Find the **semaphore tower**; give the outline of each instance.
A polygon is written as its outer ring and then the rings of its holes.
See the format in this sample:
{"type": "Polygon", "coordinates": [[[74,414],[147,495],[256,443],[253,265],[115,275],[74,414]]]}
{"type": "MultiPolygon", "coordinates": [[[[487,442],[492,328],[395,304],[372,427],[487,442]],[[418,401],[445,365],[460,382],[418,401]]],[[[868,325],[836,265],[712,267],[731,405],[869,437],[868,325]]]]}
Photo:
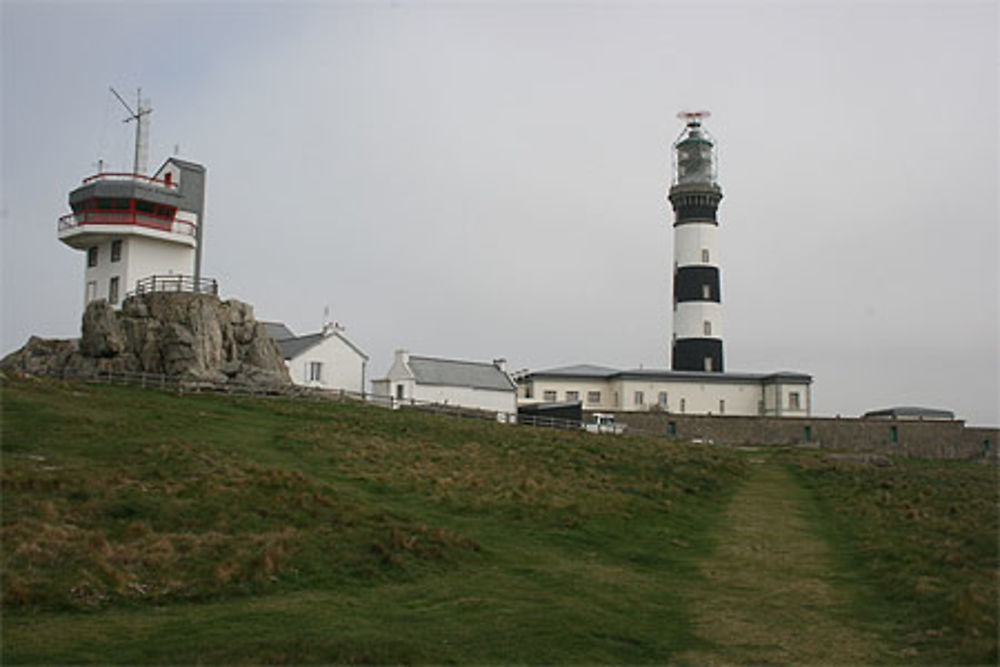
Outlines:
{"type": "Polygon", "coordinates": [[[203,165],[171,157],[151,176],[145,174],[147,133],[146,122],[151,110],[138,93],[135,111],[112,89],[131,115],[124,122],[136,122],[135,157],[132,172],[105,172],[101,163],[98,173],[87,177],[68,197],[72,212],[58,220],[58,239],[68,246],[85,252],[83,296],[85,304],[97,299],[104,299],[117,308],[128,293],[151,291],[180,291],[217,292],[216,283],[201,276],[201,254],[206,171],[203,165]]]}
{"type": "Polygon", "coordinates": [[[724,372],[717,208],[723,196],[717,181],[717,165],[714,152],[714,143],[702,126],[702,121],[710,115],[706,110],[677,114],[687,125],[673,146],[674,160],[673,180],[668,197],[674,211],[673,330],[671,349],[671,369],[676,371],[724,372]]]}

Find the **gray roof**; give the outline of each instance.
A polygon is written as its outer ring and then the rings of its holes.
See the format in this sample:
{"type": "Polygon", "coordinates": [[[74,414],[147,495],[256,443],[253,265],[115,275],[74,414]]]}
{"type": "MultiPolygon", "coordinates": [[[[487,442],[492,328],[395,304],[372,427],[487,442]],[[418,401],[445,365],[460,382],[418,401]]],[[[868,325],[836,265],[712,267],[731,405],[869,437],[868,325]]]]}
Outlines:
{"type": "Polygon", "coordinates": [[[948,410],[910,406],[899,406],[888,408],[869,411],[862,415],[866,418],[878,417],[899,418],[908,418],[941,419],[952,420],[956,417],[953,412],[948,410]]]}
{"type": "Polygon", "coordinates": [[[410,355],[407,363],[418,384],[455,386],[504,391],[513,391],[515,386],[508,376],[495,365],[491,363],[451,360],[410,355]]]}
{"type": "MultiPolygon", "coordinates": [[[[327,337],[322,331],[297,337],[284,323],[276,322],[262,322],[268,335],[277,342],[284,359],[289,360],[303,353],[323,340],[327,337]]],[[[339,331],[335,329],[329,335],[336,336],[366,361],[370,358],[359,348],[339,331]]]]}
{"type": "Polygon", "coordinates": [[[322,333],[316,333],[303,336],[276,340],[281,351],[284,359],[292,359],[322,341],[324,337],[322,333]]]}
{"type": "Polygon", "coordinates": [[[812,377],[807,374],[784,371],[772,373],[732,373],[685,371],[674,371],[663,369],[638,369],[618,370],[601,366],[585,364],[525,373],[520,379],[549,378],[638,379],[673,381],[708,382],[731,382],[736,381],[772,383],[786,381],[811,383],[812,377]]]}
{"type": "Polygon", "coordinates": [[[608,378],[620,373],[617,369],[590,364],[579,364],[575,365],[527,373],[525,377],[537,376],[556,377],[593,378],[608,378]]]}
{"type": "Polygon", "coordinates": [[[295,334],[283,323],[279,322],[262,322],[265,327],[267,335],[277,341],[290,338],[294,338],[295,334]]]}

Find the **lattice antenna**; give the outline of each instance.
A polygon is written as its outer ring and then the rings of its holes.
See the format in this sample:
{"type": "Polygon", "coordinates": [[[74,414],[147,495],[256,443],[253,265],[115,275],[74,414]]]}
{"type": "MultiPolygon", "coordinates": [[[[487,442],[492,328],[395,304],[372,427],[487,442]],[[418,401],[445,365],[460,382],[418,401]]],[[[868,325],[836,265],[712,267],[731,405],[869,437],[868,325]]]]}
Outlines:
{"type": "Polygon", "coordinates": [[[136,120],[136,130],[133,173],[137,175],[145,173],[148,153],[148,116],[152,111],[152,107],[144,107],[141,95],[141,88],[137,88],[137,104],[135,112],[114,88],[109,86],[110,90],[129,113],[129,117],[123,120],[125,124],[136,120]]]}

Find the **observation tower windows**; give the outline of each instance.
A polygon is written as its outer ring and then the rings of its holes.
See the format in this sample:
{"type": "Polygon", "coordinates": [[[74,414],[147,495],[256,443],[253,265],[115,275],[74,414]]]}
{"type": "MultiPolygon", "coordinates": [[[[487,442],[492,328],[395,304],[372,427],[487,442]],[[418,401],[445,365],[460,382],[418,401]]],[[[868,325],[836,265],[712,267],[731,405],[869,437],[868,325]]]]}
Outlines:
{"type": "Polygon", "coordinates": [[[87,265],[89,268],[96,267],[98,263],[98,252],[99,250],[97,246],[92,246],[87,249],[87,265]]]}
{"type": "Polygon", "coordinates": [[[113,240],[111,244],[111,262],[118,262],[121,260],[122,248],[122,240],[113,240]]]}

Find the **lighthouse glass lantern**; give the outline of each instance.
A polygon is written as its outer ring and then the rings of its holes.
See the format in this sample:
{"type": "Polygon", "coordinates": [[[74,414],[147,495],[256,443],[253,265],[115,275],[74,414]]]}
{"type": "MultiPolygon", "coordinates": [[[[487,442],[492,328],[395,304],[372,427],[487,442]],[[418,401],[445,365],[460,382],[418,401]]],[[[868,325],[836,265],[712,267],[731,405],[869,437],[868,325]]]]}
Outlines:
{"type": "Polygon", "coordinates": [[[683,133],[674,146],[675,150],[675,167],[674,182],[682,184],[687,183],[715,183],[717,176],[714,154],[714,142],[702,127],[700,117],[692,114],[683,133]]]}

